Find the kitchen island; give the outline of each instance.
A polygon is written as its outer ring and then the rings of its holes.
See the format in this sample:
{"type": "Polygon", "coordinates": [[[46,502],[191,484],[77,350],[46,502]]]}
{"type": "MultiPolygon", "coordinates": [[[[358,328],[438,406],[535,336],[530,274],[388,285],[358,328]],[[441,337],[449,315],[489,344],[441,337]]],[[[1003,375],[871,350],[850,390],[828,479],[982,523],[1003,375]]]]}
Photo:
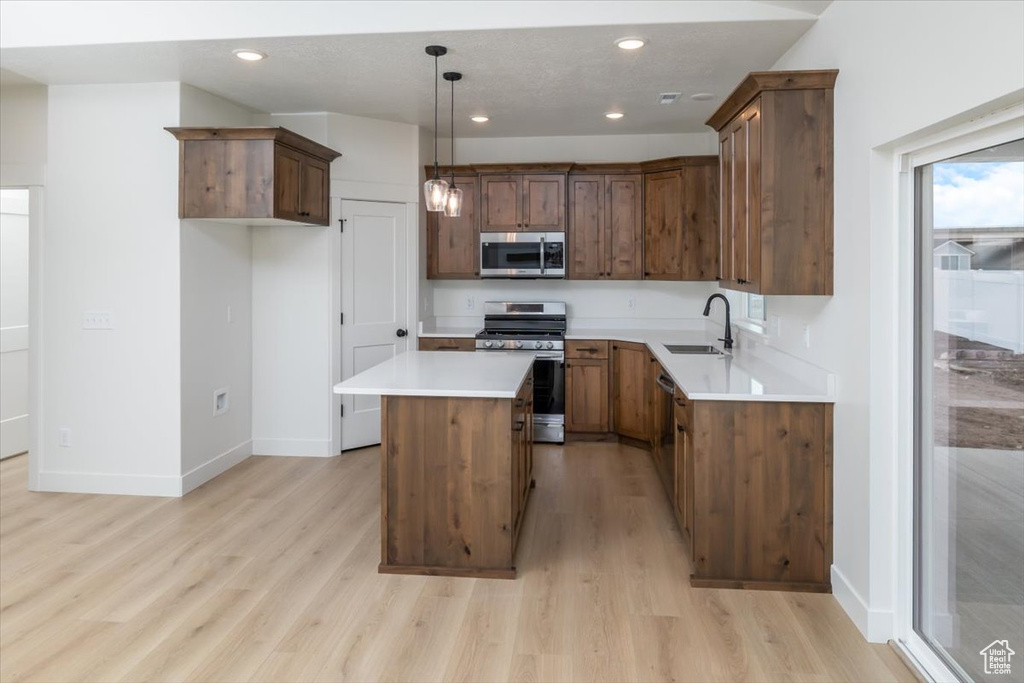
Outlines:
{"type": "Polygon", "coordinates": [[[459,354],[415,351],[401,354],[334,386],[335,394],[381,395],[381,573],[417,574],[495,578],[515,578],[514,554],[532,481],[533,354],[519,353],[459,354]]]}

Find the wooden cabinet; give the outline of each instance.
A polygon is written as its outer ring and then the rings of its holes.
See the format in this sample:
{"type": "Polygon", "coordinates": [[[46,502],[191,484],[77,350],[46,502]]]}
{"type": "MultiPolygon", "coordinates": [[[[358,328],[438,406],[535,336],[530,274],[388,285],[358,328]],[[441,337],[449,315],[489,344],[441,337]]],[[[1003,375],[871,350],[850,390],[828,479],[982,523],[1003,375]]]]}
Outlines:
{"type": "Polygon", "coordinates": [[[652,422],[647,405],[650,398],[650,356],[645,344],[625,342],[613,342],[612,347],[613,389],[612,396],[614,428],[617,434],[650,444],[652,422]]]}
{"type": "Polygon", "coordinates": [[[713,156],[700,157],[680,157],[644,163],[644,219],[643,274],[645,279],[666,280],[713,280],[718,272],[718,209],[715,200],[718,195],[718,158],[713,156]]]}
{"type": "Polygon", "coordinates": [[[475,351],[475,338],[453,338],[431,337],[419,337],[419,351],[475,351]]]}
{"type": "Polygon", "coordinates": [[[638,173],[597,175],[589,174],[569,175],[569,213],[567,239],[568,279],[618,279],[641,280],[643,253],[643,194],[642,175],[638,173]]]}
{"type": "Polygon", "coordinates": [[[672,405],[672,399],[675,387],[670,377],[653,355],[649,359],[649,369],[650,377],[648,389],[649,395],[646,408],[650,411],[651,431],[651,451],[655,466],[669,499],[674,496],[676,471],[675,456],[675,428],[672,405]]]}
{"type": "Polygon", "coordinates": [[[503,173],[499,174],[481,174],[480,179],[480,188],[482,216],[480,230],[486,232],[514,232],[518,231],[557,232],[566,230],[566,173],[503,173]]]}
{"type": "Polygon", "coordinates": [[[673,508],[682,533],[692,556],[693,520],[693,431],[692,404],[681,390],[677,387],[674,397],[674,414],[675,436],[674,448],[675,464],[675,480],[672,495],[673,508]]]}
{"type": "Polygon", "coordinates": [[[609,341],[584,341],[572,340],[566,344],[566,374],[565,427],[567,433],[605,433],[610,431],[610,400],[609,341]]]}
{"type": "Polygon", "coordinates": [[[529,493],[532,487],[533,449],[533,377],[532,372],[524,382],[512,403],[512,481],[513,499],[512,503],[513,529],[513,548],[517,544],[529,493]]]}
{"type": "Polygon", "coordinates": [[[180,141],[179,188],[179,217],[183,219],[211,219],[226,222],[259,225],[299,223],[324,226],[329,223],[330,197],[330,164],[340,153],[281,127],[250,127],[246,128],[166,128],[180,141]]]}
{"type": "Polygon", "coordinates": [[[463,190],[463,205],[460,217],[447,217],[441,212],[427,212],[427,278],[432,279],[479,279],[480,242],[479,237],[479,180],[477,176],[456,176],[455,180],[459,188],[463,190]]]}
{"type": "Polygon", "coordinates": [[[718,242],[718,277],[723,287],[760,294],[831,295],[833,287],[833,90],[838,70],[770,72],[750,73],[707,123],[719,132],[720,175],[719,184],[720,232],[718,242]]]}

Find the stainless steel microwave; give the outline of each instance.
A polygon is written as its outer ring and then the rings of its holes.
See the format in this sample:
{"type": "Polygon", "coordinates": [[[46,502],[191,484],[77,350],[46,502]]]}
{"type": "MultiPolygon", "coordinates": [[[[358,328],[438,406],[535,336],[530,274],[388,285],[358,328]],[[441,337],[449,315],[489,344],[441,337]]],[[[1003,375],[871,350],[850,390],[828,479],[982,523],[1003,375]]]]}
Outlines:
{"type": "Polygon", "coordinates": [[[484,232],[480,234],[481,255],[480,262],[482,278],[565,278],[565,232],[484,232]]]}

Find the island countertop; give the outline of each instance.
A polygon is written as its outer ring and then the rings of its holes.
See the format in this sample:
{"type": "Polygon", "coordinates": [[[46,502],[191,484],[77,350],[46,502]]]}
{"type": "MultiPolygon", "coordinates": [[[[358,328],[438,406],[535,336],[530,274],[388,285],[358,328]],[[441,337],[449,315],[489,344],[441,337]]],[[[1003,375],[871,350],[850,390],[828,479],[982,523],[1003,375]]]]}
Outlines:
{"type": "Polygon", "coordinates": [[[333,390],[335,394],[496,398],[513,398],[533,366],[534,354],[521,352],[454,353],[443,351],[409,351],[368,369],[334,386],[333,390]]]}

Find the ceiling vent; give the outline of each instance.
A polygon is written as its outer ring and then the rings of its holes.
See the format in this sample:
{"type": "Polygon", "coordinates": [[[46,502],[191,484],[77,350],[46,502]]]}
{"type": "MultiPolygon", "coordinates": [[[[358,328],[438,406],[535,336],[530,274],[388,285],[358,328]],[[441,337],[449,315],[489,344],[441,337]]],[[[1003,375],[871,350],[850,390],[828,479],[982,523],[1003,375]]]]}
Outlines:
{"type": "Polygon", "coordinates": [[[675,103],[680,97],[682,93],[676,92],[671,92],[667,93],[663,93],[659,94],[657,100],[659,104],[667,105],[675,103]]]}

